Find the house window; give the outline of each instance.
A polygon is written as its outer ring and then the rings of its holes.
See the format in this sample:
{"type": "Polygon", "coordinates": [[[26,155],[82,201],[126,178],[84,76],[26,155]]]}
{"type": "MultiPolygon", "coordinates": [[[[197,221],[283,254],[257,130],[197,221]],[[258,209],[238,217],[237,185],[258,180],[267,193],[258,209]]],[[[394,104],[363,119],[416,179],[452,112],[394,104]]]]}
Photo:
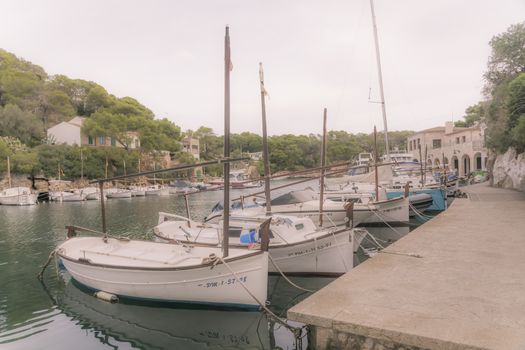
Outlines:
{"type": "Polygon", "coordinates": [[[134,140],[135,146],[135,148],[139,148],[139,140],[137,139],[134,140]]]}
{"type": "Polygon", "coordinates": [[[466,141],[466,136],[462,136],[462,143],[465,143],[466,141]]]}
{"type": "Polygon", "coordinates": [[[456,144],[459,144],[460,142],[460,138],[458,137],[456,137],[456,144]]]}
{"type": "Polygon", "coordinates": [[[111,138],[111,146],[115,147],[116,146],[116,142],[115,138],[111,138]]]}
{"type": "Polygon", "coordinates": [[[417,141],[418,149],[420,146],[421,142],[419,141],[421,141],[418,137],[417,141]]]}
{"type": "Polygon", "coordinates": [[[413,150],[412,149],[412,141],[409,141],[409,151],[413,150]]]}
{"type": "Polygon", "coordinates": [[[88,136],[88,144],[90,145],[94,145],[94,140],[92,136],[88,136]]]}
{"type": "Polygon", "coordinates": [[[441,139],[433,139],[432,141],[433,145],[433,149],[441,148],[441,139]]]}
{"type": "Polygon", "coordinates": [[[105,136],[100,136],[99,139],[99,145],[105,145],[105,136]]]}

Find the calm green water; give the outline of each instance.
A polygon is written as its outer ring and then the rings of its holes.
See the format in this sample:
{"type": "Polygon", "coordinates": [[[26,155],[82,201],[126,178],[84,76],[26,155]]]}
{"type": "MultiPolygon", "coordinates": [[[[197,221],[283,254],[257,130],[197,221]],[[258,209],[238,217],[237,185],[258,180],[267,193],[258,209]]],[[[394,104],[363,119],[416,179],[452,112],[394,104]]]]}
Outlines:
{"type": "MultiPolygon", "coordinates": [[[[29,207],[0,206],[0,349],[218,349],[227,348],[246,349],[295,348],[297,344],[292,334],[281,325],[272,323],[261,312],[229,311],[147,304],[110,304],[97,299],[71,281],[66,272],[59,275],[52,264],[46,272],[43,286],[35,277],[50,253],[66,236],[65,225],[71,224],[97,229],[101,228],[101,214],[98,200],[81,203],[47,203],[29,207]]],[[[170,196],[107,200],[107,223],[110,233],[143,239],[152,239],[151,228],[156,225],[159,210],[185,215],[183,197],[170,196]]],[[[270,308],[278,314],[285,315],[287,309],[309,295],[289,286],[281,277],[270,277],[269,290],[270,308]]],[[[190,207],[193,218],[202,218],[222,196],[222,192],[208,192],[190,195],[190,207]]],[[[295,282],[307,288],[319,289],[333,279],[319,278],[294,278],[295,282]]],[[[232,191],[232,198],[242,192],[232,191]]],[[[302,348],[307,348],[305,339],[302,348]]]]}
{"type": "MultiPolygon", "coordinates": [[[[285,328],[268,320],[264,314],[257,312],[229,311],[147,304],[110,304],[97,299],[71,281],[66,273],[60,273],[51,265],[46,272],[43,286],[35,277],[50,253],[66,236],[65,225],[71,224],[97,229],[101,228],[101,214],[98,200],[80,203],[47,203],[29,207],[0,206],[0,349],[225,349],[269,349],[274,348],[291,349],[307,347],[306,336],[299,345],[293,335],[285,328]]],[[[152,239],[151,228],[156,225],[159,210],[185,215],[183,197],[171,196],[107,200],[107,225],[110,233],[141,239],[152,239]]],[[[282,277],[270,276],[269,293],[270,308],[279,315],[286,316],[286,310],[309,295],[292,287],[282,277]]],[[[203,218],[222,196],[222,192],[207,192],[190,195],[190,207],[193,218],[203,218]]],[[[309,289],[317,290],[334,280],[329,278],[293,278],[294,282],[309,289]]],[[[232,198],[239,195],[241,191],[231,191],[232,198]]]]}

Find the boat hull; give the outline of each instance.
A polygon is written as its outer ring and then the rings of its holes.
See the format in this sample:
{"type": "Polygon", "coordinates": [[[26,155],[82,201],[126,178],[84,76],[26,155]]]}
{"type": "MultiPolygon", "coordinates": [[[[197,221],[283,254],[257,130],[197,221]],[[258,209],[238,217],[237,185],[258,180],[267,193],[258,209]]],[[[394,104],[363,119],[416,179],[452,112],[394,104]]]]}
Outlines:
{"type": "MultiPolygon", "coordinates": [[[[254,309],[259,308],[258,304],[244,289],[239,281],[240,279],[254,295],[262,302],[266,300],[267,292],[268,256],[266,252],[259,252],[240,258],[232,258],[228,261],[228,265],[236,274],[237,278],[231,273],[227,266],[221,263],[177,268],[163,267],[157,268],[146,262],[142,263],[142,258],[130,258],[130,264],[124,266],[108,265],[100,262],[103,254],[93,254],[88,250],[83,251],[85,259],[75,259],[67,254],[69,240],[87,239],[83,237],[69,239],[59,247],[58,253],[64,266],[73,278],[80,283],[92,289],[108,292],[122,297],[145,300],[182,303],[213,304],[224,306],[254,309]]],[[[172,246],[159,243],[146,242],[151,245],[172,246]]],[[[137,253],[132,247],[123,252],[137,253]]],[[[169,261],[165,263],[169,267],[169,261]]]]}
{"type": "Polygon", "coordinates": [[[168,188],[164,188],[162,189],[146,190],[145,193],[146,196],[168,196],[170,193],[168,188]]]}
{"type": "Polygon", "coordinates": [[[399,197],[384,201],[374,202],[372,205],[376,208],[368,218],[361,222],[361,226],[365,226],[372,224],[385,224],[392,225],[407,224],[409,220],[409,198],[399,197]]]}
{"type": "Polygon", "coordinates": [[[0,205],[21,206],[33,205],[37,204],[37,194],[31,194],[24,194],[16,195],[12,196],[0,197],[0,205]]]}
{"type": "Polygon", "coordinates": [[[279,270],[273,264],[277,265],[281,271],[287,274],[304,275],[313,275],[336,276],[341,275],[349,271],[353,268],[353,255],[354,247],[352,234],[352,230],[345,230],[345,231],[313,240],[308,241],[295,244],[280,246],[274,246],[270,245],[269,252],[273,262],[270,261],[269,268],[269,273],[279,273],[279,270]]]}
{"type": "Polygon", "coordinates": [[[123,191],[121,192],[117,192],[109,193],[105,196],[109,199],[114,199],[127,198],[131,198],[132,196],[132,192],[130,191],[123,191]]]}
{"type": "MultiPolygon", "coordinates": [[[[432,205],[427,208],[427,211],[442,211],[446,210],[447,206],[446,200],[447,196],[446,191],[441,188],[435,188],[431,189],[417,189],[409,191],[409,196],[412,194],[426,193],[431,195],[433,200],[432,205]]],[[[387,198],[393,198],[399,196],[404,196],[404,191],[387,190],[387,198]]]]}

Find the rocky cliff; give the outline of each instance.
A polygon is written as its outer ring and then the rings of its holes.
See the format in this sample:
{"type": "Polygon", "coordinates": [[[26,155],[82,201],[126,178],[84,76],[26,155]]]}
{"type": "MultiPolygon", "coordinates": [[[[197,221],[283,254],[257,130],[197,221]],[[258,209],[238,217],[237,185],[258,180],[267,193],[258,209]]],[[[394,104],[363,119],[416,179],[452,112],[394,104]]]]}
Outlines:
{"type": "Polygon", "coordinates": [[[509,148],[506,153],[497,155],[491,159],[492,171],[491,182],[492,186],[518,190],[521,191],[525,191],[525,153],[518,154],[516,150],[512,148],[509,148]]]}

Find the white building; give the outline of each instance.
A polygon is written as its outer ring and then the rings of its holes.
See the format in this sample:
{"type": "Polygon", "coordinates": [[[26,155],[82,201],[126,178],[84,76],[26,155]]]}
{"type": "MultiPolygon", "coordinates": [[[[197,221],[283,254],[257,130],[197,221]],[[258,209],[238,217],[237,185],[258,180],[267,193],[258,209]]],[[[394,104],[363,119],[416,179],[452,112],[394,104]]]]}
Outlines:
{"type": "Polygon", "coordinates": [[[413,135],[407,138],[408,150],[419,160],[419,147],[423,158],[425,158],[425,151],[427,164],[435,166],[440,166],[443,164],[453,170],[457,170],[459,175],[465,175],[475,170],[486,170],[487,150],[485,146],[484,135],[485,127],[483,123],[478,123],[474,126],[465,128],[461,127],[455,127],[453,122],[446,122],[445,127],[436,127],[420,131],[413,135]]]}
{"type": "Polygon", "coordinates": [[[200,159],[200,147],[199,138],[191,137],[192,136],[188,136],[183,138],[181,143],[182,145],[182,150],[193,155],[193,156],[198,162],[200,159]]]}
{"type": "MultiPolygon", "coordinates": [[[[94,136],[86,135],[82,130],[83,124],[87,118],[78,116],[69,121],[60,123],[48,129],[47,134],[48,140],[50,140],[52,144],[62,144],[83,146],[104,147],[117,147],[124,148],[125,146],[112,137],[100,136],[94,136]]],[[[140,140],[137,132],[130,131],[127,132],[128,144],[128,149],[133,149],[140,148],[140,140]]]]}

